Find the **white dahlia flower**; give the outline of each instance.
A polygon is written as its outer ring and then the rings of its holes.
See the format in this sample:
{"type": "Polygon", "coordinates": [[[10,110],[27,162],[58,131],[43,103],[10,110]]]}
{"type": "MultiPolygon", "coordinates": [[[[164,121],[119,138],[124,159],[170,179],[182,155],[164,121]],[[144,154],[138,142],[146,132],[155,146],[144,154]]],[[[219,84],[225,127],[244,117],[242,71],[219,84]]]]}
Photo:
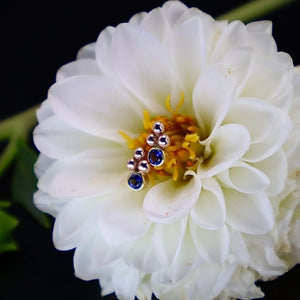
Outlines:
{"type": "Polygon", "coordinates": [[[62,67],[57,74],[57,81],[51,88],[37,115],[39,123],[34,132],[34,142],[41,153],[36,164],[36,173],[39,179],[34,201],[38,208],[56,217],[53,236],[55,246],[63,251],[75,248],[74,265],[76,276],[85,280],[99,279],[103,295],[115,292],[119,299],[151,299],[152,293],[159,299],[184,299],[197,300],[241,298],[246,300],[264,295],[254,283],[259,279],[268,280],[280,275],[300,261],[300,207],[299,203],[300,137],[300,70],[294,67],[289,54],[278,52],[271,34],[271,23],[266,21],[255,22],[245,25],[240,22],[216,21],[198,9],[188,8],[179,1],[170,1],[150,12],[137,14],[129,22],[104,29],[95,43],[87,45],[79,51],[77,60],[62,67]]]}

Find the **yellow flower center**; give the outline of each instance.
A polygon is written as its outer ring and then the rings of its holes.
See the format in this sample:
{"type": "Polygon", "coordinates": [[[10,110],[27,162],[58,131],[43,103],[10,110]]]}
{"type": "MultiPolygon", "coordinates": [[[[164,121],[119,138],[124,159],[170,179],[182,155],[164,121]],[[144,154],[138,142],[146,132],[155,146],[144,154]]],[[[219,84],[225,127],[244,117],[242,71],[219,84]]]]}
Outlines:
{"type": "Polygon", "coordinates": [[[165,159],[163,165],[154,167],[152,167],[148,175],[150,181],[153,185],[157,181],[161,181],[163,178],[170,177],[175,181],[179,179],[183,179],[186,171],[189,170],[195,171],[199,163],[200,163],[204,148],[199,142],[200,138],[200,130],[197,126],[197,122],[194,117],[182,115],[178,112],[184,101],[184,95],[182,94],[179,102],[175,109],[172,109],[170,103],[170,97],[167,97],[166,102],[166,106],[172,117],[162,116],[157,116],[151,117],[148,111],[144,110],[144,116],[143,121],[144,131],[136,138],[132,138],[122,131],[119,132],[126,141],[129,148],[134,149],[141,147],[146,153],[152,148],[147,143],[147,138],[152,132],[153,124],[160,121],[164,126],[165,129],[164,134],[168,135],[170,139],[170,145],[164,149],[165,159]]]}

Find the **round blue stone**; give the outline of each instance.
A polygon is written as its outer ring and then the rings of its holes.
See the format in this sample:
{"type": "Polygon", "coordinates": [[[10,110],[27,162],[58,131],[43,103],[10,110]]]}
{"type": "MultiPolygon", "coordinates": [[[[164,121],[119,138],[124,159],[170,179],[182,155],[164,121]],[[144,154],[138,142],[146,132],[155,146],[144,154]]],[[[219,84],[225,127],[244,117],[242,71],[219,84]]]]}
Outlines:
{"type": "Polygon", "coordinates": [[[152,148],[148,153],[148,159],[151,165],[154,166],[161,166],[164,162],[164,154],[163,150],[162,150],[158,148],[152,148]]]}
{"type": "Polygon", "coordinates": [[[136,191],[137,191],[143,188],[144,184],[144,180],[142,174],[137,172],[133,172],[129,175],[128,180],[128,186],[132,189],[136,191]]]}

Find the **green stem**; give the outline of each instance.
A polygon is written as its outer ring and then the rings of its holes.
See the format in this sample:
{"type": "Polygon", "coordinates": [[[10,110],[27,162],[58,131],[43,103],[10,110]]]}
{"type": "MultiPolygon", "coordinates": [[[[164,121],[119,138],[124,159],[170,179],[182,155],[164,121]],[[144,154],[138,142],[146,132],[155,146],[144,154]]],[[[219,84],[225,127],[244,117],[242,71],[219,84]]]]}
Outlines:
{"type": "Polygon", "coordinates": [[[231,21],[236,20],[240,20],[244,22],[248,22],[259,18],[281,8],[299,0],[255,0],[246,3],[222,15],[217,18],[219,20],[226,20],[231,21]]]}
{"type": "Polygon", "coordinates": [[[9,139],[13,136],[17,136],[19,137],[26,138],[28,132],[32,129],[36,122],[36,111],[39,106],[34,106],[27,110],[9,118],[5,119],[0,122],[0,140],[9,139]]]}
{"type": "Polygon", "coordinates": [[[18,146],[17,145],[17,138],[13,137],[9,140],[9,141],[6,147],[2,153],[1,152],[0,161],[0,176],[1,176],[13,160],[15,156],[17,153],[18,146]]]}
{"type": "Polygon", "coordinates": [[[18,151],[18,141],[21,139],[26,140],[30,136],[29,134],[36,122],[36,110],[39,106],[35,106],[27,110],[16,115],[6,119],[0,122],[0,141],[9,140],[5,148],[2,152],[0,156],[0,176],[3,174],[15,157],[18,151]]]}

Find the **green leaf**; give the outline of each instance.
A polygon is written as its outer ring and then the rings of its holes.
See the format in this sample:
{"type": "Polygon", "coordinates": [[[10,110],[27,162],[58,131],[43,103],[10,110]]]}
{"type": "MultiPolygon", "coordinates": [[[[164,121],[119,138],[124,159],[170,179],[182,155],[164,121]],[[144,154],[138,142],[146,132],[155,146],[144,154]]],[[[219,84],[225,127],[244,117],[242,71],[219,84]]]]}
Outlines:
{"type": "Polygon", "coordinates": [[[33,193],[37,190],[36,186],[37,180],[33,170],[33,166],[37,159],[37,154],[29,147],[23,142],[19,140],[18,145],[18,153],[16,159],[15,168],[14,173],[12,178],[11,189],[12,199],[22,205],[39,223],[48,228],[50,227],[50,222],[48,216],[47,216],[36,208],[33,202],[33,193]]]}
{"type": "Polygon", "coordinates": [[[1,209],[9,206],[9,202],[5,201],[0,201],[0,253],[2,253],[8,251],[13,251],[17,250],[17,245],[16,243],[11,236],[11,232],[18,224],[18,220],[14,217],[10,215],[2,210],[1,209]]]}

